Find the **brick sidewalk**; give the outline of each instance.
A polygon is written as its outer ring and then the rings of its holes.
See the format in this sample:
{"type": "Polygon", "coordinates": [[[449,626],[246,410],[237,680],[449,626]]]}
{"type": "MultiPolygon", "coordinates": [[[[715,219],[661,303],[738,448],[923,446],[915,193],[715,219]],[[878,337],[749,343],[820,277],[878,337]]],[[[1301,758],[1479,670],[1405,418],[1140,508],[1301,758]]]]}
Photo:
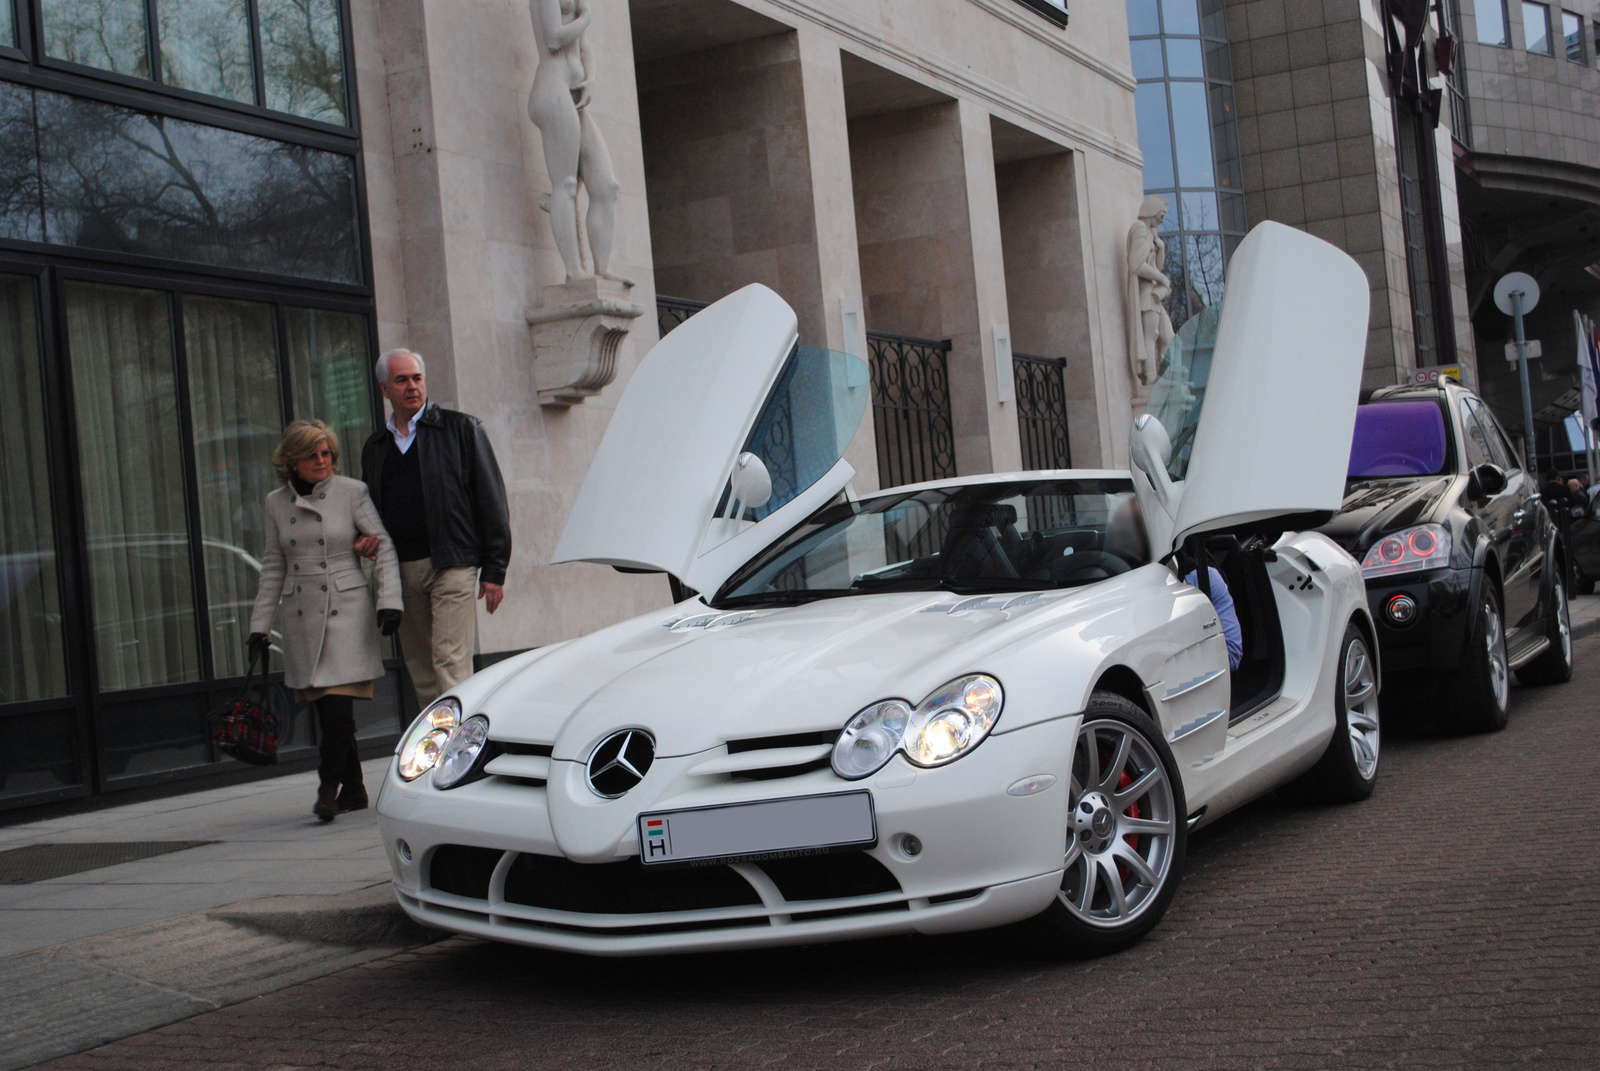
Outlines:
{"type": "Polygon", "coordinates": [[[1164,924],[1139,949],[1097,962],[1061,964],[1034,959],[995,935],[890,940],[793,950],[648,960],[585,960],[455,939],[48,1064],[51,1069],[340,1069],[717,1068],[765,1065],[799,1068],[1159,1068],[1600,1067],[1600,788],[1594,739],[1600,724],[1600,639],[1579,644],[1580,672],[1566,687],[1516,690],[1511,727],[1490,737],[1388,739],[1379,791],[1367,804],[1323,810],[1259,803],[1195,837],[1184,886],[1164,924]]]}

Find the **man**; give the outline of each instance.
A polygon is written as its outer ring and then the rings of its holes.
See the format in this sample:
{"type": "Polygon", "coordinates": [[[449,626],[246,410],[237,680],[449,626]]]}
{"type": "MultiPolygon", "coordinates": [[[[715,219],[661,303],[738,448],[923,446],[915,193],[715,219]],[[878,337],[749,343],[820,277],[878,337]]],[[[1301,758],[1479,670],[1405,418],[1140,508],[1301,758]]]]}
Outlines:
{"type": "MultiPolygon", "coordinates": [[[[385,427],[368,438],[362,453],[362,475],[399,555],[404,609],[399,631],[402,652],[420,704],[427,705],[471,674],[476,642],[475,597],[491,615],[500,607],[512,543],[504,484],[490,442],[476,417],[428,404],[423,358],[410,350],[396,349],[383,354],[375,367],[381,390],[393,411],[385,427]]],[[[362,539],[356,549],[369,556],[377,550],[362,539]]]]}

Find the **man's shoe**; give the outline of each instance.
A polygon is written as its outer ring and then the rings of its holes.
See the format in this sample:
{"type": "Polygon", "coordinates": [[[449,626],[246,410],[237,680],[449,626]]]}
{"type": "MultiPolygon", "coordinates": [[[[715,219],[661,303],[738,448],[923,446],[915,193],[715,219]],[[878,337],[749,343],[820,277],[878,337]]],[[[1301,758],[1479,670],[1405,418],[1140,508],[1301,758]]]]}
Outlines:
{"type": "Polygon", "coordinates": [[[333,787],[319,790],[313,809],[313,814],[324,822],[331,822],[339,812],[337,797],[337,789],[333,787]]]}
{"type": "Polygon", "coordinates": [[[366,809],[369,805],[369,799],[364,786],[347,787],[340,792],[336,804],[337,813],[346,813],[366,809]]]}

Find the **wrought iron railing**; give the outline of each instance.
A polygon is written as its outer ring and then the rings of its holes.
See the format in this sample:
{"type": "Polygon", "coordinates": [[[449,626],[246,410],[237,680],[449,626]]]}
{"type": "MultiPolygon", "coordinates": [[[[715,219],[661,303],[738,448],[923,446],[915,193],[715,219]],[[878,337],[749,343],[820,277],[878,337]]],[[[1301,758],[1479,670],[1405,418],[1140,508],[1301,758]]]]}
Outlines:
{"type": "Polygon", "coordinates": [[[956,476],[956,470],[948,374],[949,341],[938,341],[867,331],[874,422],[880,483],[886,487],[956,476]]]}
{"type": "Polygon", "coordinates": [[[660,337],[665,337],[671,330],[708,305],[704,302],[666,296],[658,294],[656,299],[658,322],[658,330],[660,337]]]}
{"type": "Polygon", "coordinates": [[[1025,469],[1062,469],[1071,467],[1070,443],[1065,382],[1066,358],[1050,358],[1014,352],[1013,358],[1016,404],[1023,465],[1025,469]]]}

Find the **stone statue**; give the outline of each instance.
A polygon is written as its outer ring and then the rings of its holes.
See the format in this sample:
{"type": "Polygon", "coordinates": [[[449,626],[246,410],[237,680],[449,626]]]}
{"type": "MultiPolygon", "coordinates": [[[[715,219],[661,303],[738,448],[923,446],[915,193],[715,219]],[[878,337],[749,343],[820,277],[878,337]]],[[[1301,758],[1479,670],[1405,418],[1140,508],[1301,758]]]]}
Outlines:
{"type": "Polygon", "coordinates": [[[1171,293],[1173,283],[1165,273],[1166,247],[1157,230],[1169,208],[1163,197],[1151,195],[1142,202],[1138,220],[1130,230],[1128,238],[1128,276],[1126,306],[1128,349],[1131,371],[1137,383],[1147,387],[1155,383],[1160,364],[1174,336],[1174,328],[1164,303],[1171,293]]]}
{"type": "Polygon", "coordinates": [[[631,287],[633,282],[608,271],[619,187],[607,146],[588,106],[593,99],[594,67],[584,34],[590,23],[589,0],[530,0],[530,10],[539,58],[528,105],[529,117],[541,132],[547,169],[552,188],[548,208],[555,242],[570,282],[595,276],[631,287]],[[588,272],[580,239],[579,184],[587,191],[586,233],[594,271],[588,272]]]}

